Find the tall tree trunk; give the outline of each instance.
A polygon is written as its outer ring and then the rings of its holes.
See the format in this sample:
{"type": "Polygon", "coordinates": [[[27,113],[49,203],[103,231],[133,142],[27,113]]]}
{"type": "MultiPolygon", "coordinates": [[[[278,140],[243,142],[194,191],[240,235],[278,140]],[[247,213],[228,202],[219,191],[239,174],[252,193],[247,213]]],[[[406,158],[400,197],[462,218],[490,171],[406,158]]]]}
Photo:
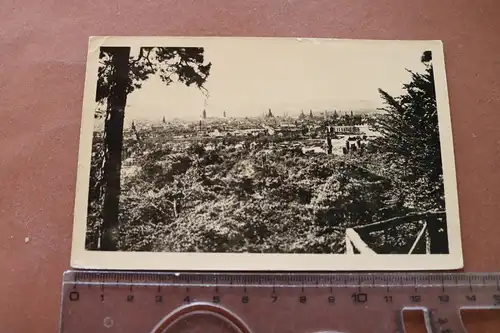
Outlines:
{"type": "Polygon", "coordinates": [[[103,215],[103,221],[101,229],[100,250],[105,251],[117,251],[117,245],[118,229],[119,223],[118,219],[119,207],[121,163],[122,145],[123,139],[124,113],[127,97],[127,90],[129,71],[129,65],[130,47],[110,47],[105,50],[112,56],[112,60],[114,72],[109,78],[110,91],[107,100],[107,106],[104,133],[105,131],[104,147],[105,151],[104,174],[104,192],[103,215]]]}

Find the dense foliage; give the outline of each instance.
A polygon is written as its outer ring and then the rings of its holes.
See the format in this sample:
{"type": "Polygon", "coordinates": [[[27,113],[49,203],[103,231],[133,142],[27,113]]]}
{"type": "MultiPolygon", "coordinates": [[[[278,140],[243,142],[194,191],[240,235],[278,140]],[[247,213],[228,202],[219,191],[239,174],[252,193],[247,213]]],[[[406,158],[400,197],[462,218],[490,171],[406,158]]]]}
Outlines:
{"type": "Polygon", "coordinates": [[[423,59],[427,65],[424,73],[411,72],[412,80],[404,86],[406,93],[397,97],[392,97],[383,90],[379,90],[381,95],[385,102],[386,117],[382,118],[375,124],[375,128],[384,135],[379,142],[379,148],[381,152],[387,153],[388,158],[393,161],[393,172],[400,172],[398,179],[405,183],[407,190],[402,194],[412,207],[423,210],[435,209],[444,210],[444,193],[443,188],[441,151],[440,146],[436,97],[433,69],[429,53],[425,53],[423,59]]]}
{"type": "MultiPolygon", "coordinates": [[[[273,144],[288,139],[274,137],[258,140],[250,137],[237,139],[178,140],[163,126],[138,126],[124,132],[119,212],[118,249],[126,251],[157,251],[343,253],[345,249],[345,229],[415,212],[444,210],[444,195],[438,125],[432,65],[426,57],[427,70],[423,73],[412,73],[412,80],[404,86],[406,93],[394,98],[381,89],[380,94],[386,103],[385,116],[378,118],[374,126],[383,136],[371,142],[363,153],[341,155],[307,154],[298,149],[273,144]],[[249,142],[261,142],[252,147],[249,142]],[[243,140],[249,144],[238,145],[243,140]]],[[[102,216],[103,132],[94,132],[89,202],[87,249],[97,249],[102,216]]],[[[366,242],[379,253],[407,253],[421,226],[413,223],[366,235],[366,242]]]]}
{"type": "MultiPolygon", "coordinates": [[[[392,216],[401,210],[392,203],[390,180],[360,166],[359,158],[354,156],[336,156],[323,154],[307,155],[295,150],[275,150],[271,155],[263,149],[237,149],[232,145],[219,144],[215,150],[206,151],[202,145],[195,143],[174,143],[159,129],[146,129],[141,132],[142,141],[140,145],[132,136],[126,136],[127,157],[123,162],[121,208],[120,212],[121,230],[119,241],[120,248],[128,250],[153,251],[166,250],[172,251],[293,252],[343,252],[342,229],[392,216]]],[[[100,164],[95,158],[94,169],[100,164]]]]}

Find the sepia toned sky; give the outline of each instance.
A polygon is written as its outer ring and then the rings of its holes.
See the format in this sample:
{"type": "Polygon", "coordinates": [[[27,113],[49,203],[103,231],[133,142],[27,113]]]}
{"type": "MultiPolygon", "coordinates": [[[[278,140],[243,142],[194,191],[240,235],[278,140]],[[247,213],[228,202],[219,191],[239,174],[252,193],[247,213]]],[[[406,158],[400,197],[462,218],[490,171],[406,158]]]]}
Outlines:
{"type": "MultiPolygon", "coordinates": [[[[195,87],[188,88],[177,82],[167,86],[157,77],[153,77],[146,82],[141,89],[128,95],[126,115],[128,122],[133,119],[156,120],[178,118],[198,120],[204,108],[209,116],[222,116],[224,109],[228,116],[257,116],[266,112],[270,107],[275,115],[299,114],[302,108],[305,112],[338,109],[374,109],[382,105],[377,89],[381,88],[394,95],[401,93],[401,84],[411,79],[405,68],[422,72],[424,68],[420,61],[422,53],[426,50],[424,42],[411,42],[337,41],[315,42],[310,40],[282,39],[269,39],[231,40],[231,43],[211,40],[204,44],[206,61],[212,62],[212,69],[205,86],[209,93],[208,97],[195,87]]],[[[139,50],[132,49],[133,54],[139,50]]]]}

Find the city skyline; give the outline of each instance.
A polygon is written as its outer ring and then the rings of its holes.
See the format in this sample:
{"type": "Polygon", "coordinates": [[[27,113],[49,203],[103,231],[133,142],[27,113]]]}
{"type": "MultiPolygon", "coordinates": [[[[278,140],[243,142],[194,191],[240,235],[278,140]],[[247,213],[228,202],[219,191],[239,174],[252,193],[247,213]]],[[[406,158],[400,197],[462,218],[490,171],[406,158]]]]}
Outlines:
{"type": "MultiPolygon", "coordinates": [[[[128,95],[126,121],[132,119],[153,120],[164,116],[168,119],[179,118],[193,120],[198,119],[203,109],[212,115],[222,115],[225,110],[230,115],[258,116],[269,109],[276,110],[276,115],[299,113],[301,109],[308,110],[359,109],[376,110],[384,105],[377,89],[381,88],[393,95],[399,95],[402,91],[402,83],[410,81],[411,75],[406,69],[420,72],[426,68],[421,62],[422,45],[418,43],[403,43],[387,48],[380,44],[351,41],[339,43],[324,42],[317,45],[301,42],[287,44],[284,58],[284,46],[281,42],[267,41],[257,43],[247,41],[238,43],[238,47],[226,49],[222,53],[220,48],[207,42],[204,48],[205,61],[213,64],[203,90],[176,82],[166,86],[158,76],[152,76],[142,84],[141,88],[128,95]],[[265,76],[265,85],[261,80],[265,76]]],[[[138,54],[138,49],[131,49],[131,56],[138,54]]]]}
{"type": "MultiPolygon", "coordinates": [[[[232,115],[228,110],[224,110],[218,114],[211,114],[205,110],[201,110],[198,115],[190,118],[187,118],[182,116],[173,116],[169,117],[165,116],[160,113],[155,117],[152,117],[148,119],[125,117],[124,128],[130,128],[132,124],[150,124],[173,123],[177,122],[186,123],[196,123],[201,120],[203,121],[203,111],[206,111],[206,120],[213,121],[231,120],[236,121],[247,119],[253,119],[266,118],[270,109],[274,118],[284,120],[300,120],[302,112],[306,118],[309,118],[311,111],[315,119],[324,118],[325,111],[327,112],[327,116],[331,118],[335,112],[340,117],[351,114],[356,115],[363,115],[368,116],[378,114],[383,114],[383,111],[378,110],[356,109],[348,109],[342,110],[338,109],[322,110],[305,109],[297,111],[297,110],[290,112],[279,112],[269,108],[256,115],[254,114],[249,116],[242,114],[232,115]]],[[[95,120],[94,125],[94,130],[102,130],[104,125],[102,121],[95,120]]]]}
{"type": "MultiPolygon", "coordinates": [[[[314,110],[310,109],[291,112],[284,112],[282,113],[276,112],[271,109],[267,109],[266,111],[258,115],[247,116],[243,114],[233,116],[226,109],[219,114],[210,114],[203,109],[197,117],[185,118],[181,116],[167,118],[166,116],[158,115],[157,117],[148,119],[134,118],[126,118],[124,124],[126,128],[130,127],[132,123],[138,124],[143,123],[152,123],[150,124],[158,123],[183,122],[191,123],[206,120],[235,120],[268,118],[268,112],[271,110],[273,118],[280,119],[291,119],[295,120],[300,119],[302,113],[306,118],[310,117],[311,111],[314,118],[324,118],[324,113],[326,112],[329,118],[336,113],[340,117],[351,114],[356,115],[367,115],[382,114],[382,111],[376,110],[361,110],[357,109],[335,110],[314,110]],[[204,110],[206,113],[206,118],[203,117],[204,110]]],[[[95,122],[96,128],[101,128],[103,125],[99,122],[95,122]]]]}

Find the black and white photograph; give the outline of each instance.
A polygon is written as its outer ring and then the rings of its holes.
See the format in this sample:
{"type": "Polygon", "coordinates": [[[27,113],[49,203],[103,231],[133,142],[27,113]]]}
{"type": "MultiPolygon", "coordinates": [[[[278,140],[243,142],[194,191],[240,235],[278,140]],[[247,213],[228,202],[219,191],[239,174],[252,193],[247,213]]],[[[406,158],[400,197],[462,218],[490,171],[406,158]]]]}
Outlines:
{"type": "Polygon", "coordinates": [[[391,270],[457,269],[463,266],[452,136],[443,47],[441,41],[403,41],[288,38],[184,37],[92,37],[89,44],[81,131],[72,256],[72,267],[112,269],[257,270],[391,270]]]}

